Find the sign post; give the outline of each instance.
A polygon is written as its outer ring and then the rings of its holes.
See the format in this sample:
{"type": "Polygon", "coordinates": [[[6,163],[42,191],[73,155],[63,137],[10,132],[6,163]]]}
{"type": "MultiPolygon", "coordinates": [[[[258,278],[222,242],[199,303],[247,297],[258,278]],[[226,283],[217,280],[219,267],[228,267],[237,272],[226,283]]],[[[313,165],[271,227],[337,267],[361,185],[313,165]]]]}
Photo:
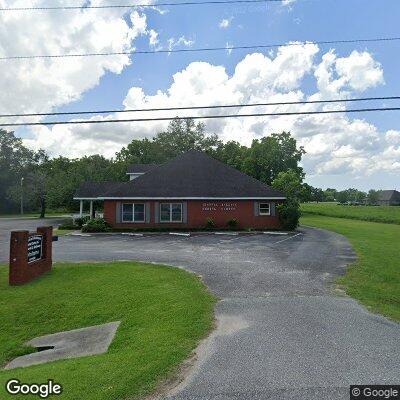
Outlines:
{"type": "Polygon", "coordinates": [[[52,243],[53,239],[52,232],[52,227],[38,227],[36,233],[31,233],[28,231],[11,231],[10,253],[9,274],[9,284],[13,286],[18,285],[22,285],[35,279],[45,273],[50,271],[52,267],[52,243]]]}

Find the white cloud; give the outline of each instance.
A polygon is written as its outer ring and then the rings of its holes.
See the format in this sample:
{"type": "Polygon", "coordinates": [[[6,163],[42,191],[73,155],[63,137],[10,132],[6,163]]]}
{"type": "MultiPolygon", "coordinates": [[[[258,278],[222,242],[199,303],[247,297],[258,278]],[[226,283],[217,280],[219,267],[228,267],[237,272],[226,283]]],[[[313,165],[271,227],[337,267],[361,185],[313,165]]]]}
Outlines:
{"type": "MultiPolygon", "coordinates": [[[[354,52],[345,57],[338,57],[332,50],[317,59],[318,47],[314,45],[280,47],[275,55],[268,56],[258,53],[249,54],[240,61],[230,76],[224,66],[203,62],[192,62],[184,69],[174,74],[172,83],[168,89],[149,96],[141,87],[130,88],[123,105],[128,109],[139,108],[234,104],[245,103],[295,101],[310,99],[327,99],[341,95],[354,96],[359,92],[383,83],[383,70],[370,54],[354,52]],[[308,97],[302,89],[305,78],[314,80],[319,90],[308,97]],[[361,82],[359,76],[366,77],[361,82]]],[[[344,174],[357,178],[383,172],[400,173],[400,132],[393,130],[383,132],[363,119],[344,114],[324,114],[318,115],[259,117],[206,120],[206,131],[218,133],[223,140],[234,140],[249,145],[254,138],[284,130],[291,131],[308,153],[303,160],[307,174],[325,176],[344,174]]],[[[134,138],[152,136],[166,126],[168,122],[134,123],[88,126],[60,126],[52,129],[44,128],[36,129],[36,138],[31,144],[42,145],[55,154],[60,153],[60,149],[68,149],[70,155],[76,156],[98,152],[111,156],[117,150],[134,138]]],[[[308,104],[230,109],[230,113],[313,111],[345,106],[308,104]]],[[[225,114],[226,110],[200,110],[196,111],[133,113],[136,118],[220,114],[225,114]]],[[[123,118],[116,115],[103,118],[123,118]]],[[[123,119],[131,115],[124,114],[123,119]]]]}
{"type": "Polygon", "coordinates": [[[225,29],[229,27],[230,27],[231,23],[232,23],[233,17],[229,17],[231,18],[225,18],[220,21],[218,25],[220,29],[225,29]]]}
{"type": "Polygon", "coordinates": [[[230,55],[231,54],[233,49],[233,45],[228,42],[227,42],[225,47],[228,55],[230,55]]]}
{"type": "Polygon", "coordinates": [[[130,14],[130,18],[132,25],[132,30],[131,34],[132,38],[136,38],[137,36],[146,34],[147,32],[147,26],[146,17],[144,14],[140,14],[136,11],[134,11],[130,14]]]}
{"type": "Polygon", "coordinates": [[[375,87],[384,83],[383,72],[382,66],[378,62],[374,60],[370,53],[354,51],[347,57],[339,58],[332,49],[322,57],[322,61],[317,67],[315,71],[315,76],[317,80],[318,88],[322,95],[327,97],[338,96],[341,92],[344,96],[352,91],[362,92],[370,88],[375,87]]]}
{"type": "MultiPolygon", "coordinates": [[[[93,10],[58,12],[4,12],[0,14],[0,56],[68,54],[79,53],[122,52],[133,51],[133,41],[147,31],[146,16],[136,11],[131,12],[127,21],[124,17],[125,9],[93,10]]],[[[118,74],[131,62],[129,57],[125,55],[73,58],[16,60],[2,61],[2,72],[0,76],[0,107],[3,112],[46,112],[80,98],[83,93],[97,85],[102,77],[107,71],[118,74]]],[[[4,0],[0,0],[0,5],[6,7],[21,6],[21,1],[9,0],[6,5],[4,0]]],[[[37,0],[34,6],[49,5],[46,0],[37,0]]],[[[100,5],[107,2],[103,0],[94,0],[92,5],[100,5]]],[[[73,3],[79,5],[85,4],[87,0],[78,0],[73,3]]]]}
{"type": "Polygon", "coordinates": [[[283,0],[282,2],[282,6],[287,8],[290,11],[292,11],[293,7],[292,8],[293,4],[298,0],[283,0]]]}
{"type": "Polygon", "coordinates": [[[194,40],[186,38],[185,36],[182,36],[177,39],[176,39],[173,37],[172,36],[169,40],[168,38],[168,50],[170,50],[170,51],[177,47],[183,46],[184,47],[191,47],[195,43],[194,40]]]}
{"type": "Polygon", "coordinates": [[[351,89],[362,92],[370,88],[384,83],[382,66],[378,62],[374,60],[370,53],[365,51],[363,52],[353,51],[349,57],[337,58],[336,61],[336,69],[337,73],[351,89]]]}
{"type": "Polygon", "coordinates": [[[400,145],[400,131],[390,130],[388,132],[387,130],[385,137],[387,142],[392,145],[400,145]]]}
{"type": "Polygon", "coordinates": [[[149,37],[149,44],[151,47],[156,48],[159,42],[158,36],[158,32],[152,29],[150,29],[148,33],[149,37]]]}

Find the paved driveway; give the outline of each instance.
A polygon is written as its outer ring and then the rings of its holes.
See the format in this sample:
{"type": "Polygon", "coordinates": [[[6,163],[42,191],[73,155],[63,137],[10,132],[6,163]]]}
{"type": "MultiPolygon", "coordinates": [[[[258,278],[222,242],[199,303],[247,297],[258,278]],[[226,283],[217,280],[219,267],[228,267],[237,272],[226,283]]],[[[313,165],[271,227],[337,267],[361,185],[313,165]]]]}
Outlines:
{"type": "Polygon", "coordinates": [[[9,254],[9,250],[10,234],[11,230],[26,230],[35,231],[37,227],[41,226],[48,225],[56,226],[66,218],[47,218],[43,220],[42,219],[34,218],[20,219],[22,218],[0,218],[0,262],[8,262],[9,254]]]}
{"type": "Polygon", "coordinates": [[[262,235],[246,236],[196,236],[192,237],[166,236],[136,237],[132,236],[62,237],[55,245],[55,259],[68,261],[134,259],[168,264],[182,267],[202,276],[211,291],[221,299],[216,308],[217,330],[197,349],[197,360],[181,384],[165,395],[171,399],[292,399],[301,400],[324,399],[348,399],[350,384],[400,383],[400,325],[371,314],[352,299],[335,294],[331,284],[333,277],[344,273],[345,265],[355,259],[350,245],[342,236],[316,229],[302,228],[299,235],[285,236],[262,235]]]}

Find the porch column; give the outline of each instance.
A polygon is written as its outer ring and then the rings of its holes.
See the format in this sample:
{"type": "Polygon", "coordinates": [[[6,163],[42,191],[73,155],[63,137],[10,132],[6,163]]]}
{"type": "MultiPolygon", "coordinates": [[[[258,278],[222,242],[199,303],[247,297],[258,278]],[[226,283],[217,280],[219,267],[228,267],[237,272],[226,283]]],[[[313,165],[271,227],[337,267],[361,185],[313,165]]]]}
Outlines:
{"type": "Polygon", "coordinates": [[[80,214],[79,214],[81,218],[83,215],[83,200],[80,200],[80,214]]]}
{"type": "Polygon", "coordinates": [[[90,219],[93,219],[93,200],[91,200],[90,203],[90,219]]]}

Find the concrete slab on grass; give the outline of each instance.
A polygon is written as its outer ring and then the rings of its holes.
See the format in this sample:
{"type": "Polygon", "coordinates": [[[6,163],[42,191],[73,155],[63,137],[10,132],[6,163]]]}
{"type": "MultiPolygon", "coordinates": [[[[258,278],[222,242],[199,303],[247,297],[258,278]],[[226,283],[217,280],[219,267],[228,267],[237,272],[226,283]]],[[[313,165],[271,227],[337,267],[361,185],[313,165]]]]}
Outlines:
{"type": "Polygon", "coordinates": [[[105,353],[108,349],[117,331],[120,321],[100,325],[53,334],[35,338],[25,344],[38,348],[38,352],[29,354],[16,358],[6,365],[4,369],[11,369],[46,363],[58,360],[88,356],[105,353]]]}

